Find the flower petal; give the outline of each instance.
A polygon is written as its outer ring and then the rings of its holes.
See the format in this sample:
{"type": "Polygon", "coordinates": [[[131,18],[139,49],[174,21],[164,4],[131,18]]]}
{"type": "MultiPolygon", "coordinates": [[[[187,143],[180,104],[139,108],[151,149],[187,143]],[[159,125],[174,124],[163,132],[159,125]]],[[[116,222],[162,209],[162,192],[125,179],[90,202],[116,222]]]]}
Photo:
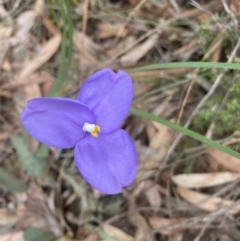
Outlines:
{"type": "MultiPolygon", "coordinates": [[[[60,115],[64,116],[77,124],[83,126],[85,122],[93,122],[95,119],[93,112],[89,110],[86,106],[80,103],[79,101],[72,99],[57,97],[52,98],[50,97],[44,97],[42,98],[37,98],[30,100],[27,104],[27,108],[31,110],[32,111],[49,111],[58,115],[60,115]]],[[[27,112],[23,112],[21,117],[21,118],[25,117],[23,115],[28,113],[27,112]]]]}
{"type": "Polygon", "coordinates": [[[83,138],[86,134],[82,129],[83,124],[86,122],[92,122],[95,118],[93,113],[86,107],[82,105],[77,101],[63,98],[37,98],[29,101],[27,107],[23,111],[21,117],[21,121],[26,130],[35,138],[41,142],[50,146],[57,148],[70,148],[74,146],[79,140],[83,138]]]}
{"type": "Polygon", "coordinates": [[[123,187],[127,186],[131,184],[136,174],[137,162],[136,151],[132,140],[128,133],[123,130],[118,130],[114,132],[106,135],[100,134],[98,138],[95,138],[89,135],[77,143],[75,150],[75,161],[78,168],[83,177],[87,180],[86,181],[96,189],[106,194],[116,194],[121,192],[123,187]]]}
{"type": "Polygon", "coordinates": [[[78,95],[78,100],[86,105],[89,109],[93,111],[96,117],[95,124],[99,125],[102,133],[110,133],[116,130],[122,123],[126,117],[129,111],[133,96],[133,84],[131,79],[129,75],[125,72],[120,70],[117,74],[111,70],[106,68],[97,72],[90,77],[83,85],[78,95]]]}
{"type": "Polygon", "coordinates": [[[81,127],[75,123],[60,115],[55,115],[57,114],[47,111],[40,111],[38,112],[33,112],[24,116],[24,117],[21,121],[23,125],[30,135],[37,139],[39,141],[49,146],[62,149],[69,148],[73,147],[78,141],[86,135],[86,133],[82,131],[81,127]]]}

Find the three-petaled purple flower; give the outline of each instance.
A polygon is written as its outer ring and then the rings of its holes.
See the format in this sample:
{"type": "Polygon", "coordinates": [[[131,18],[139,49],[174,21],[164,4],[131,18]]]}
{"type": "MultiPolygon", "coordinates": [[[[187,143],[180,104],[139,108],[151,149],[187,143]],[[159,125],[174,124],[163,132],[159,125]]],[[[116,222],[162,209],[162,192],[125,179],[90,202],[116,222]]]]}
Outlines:
{"type": "Polygon", "coordinates": [[[133,97],[133,84],[129,75],[121,70],[116,74],[112,70],[105,68],[92,75],[82,86],[76,100],[61,97],[51,98],[46,97],[33,99],[29,101],[21,116],[21,121],[26,130],[35,138],[41,142],[49,146],[62,149],[75,147],[75,162],[80,172],[87,182],[96,189],[106,194],[116,194],[121,192],[123,187],[129,186],[135,177],[137,165],[137,159],[135,147],[133,141],[126,131],[119,129],[121,124],[127,116],[133,97]]]}

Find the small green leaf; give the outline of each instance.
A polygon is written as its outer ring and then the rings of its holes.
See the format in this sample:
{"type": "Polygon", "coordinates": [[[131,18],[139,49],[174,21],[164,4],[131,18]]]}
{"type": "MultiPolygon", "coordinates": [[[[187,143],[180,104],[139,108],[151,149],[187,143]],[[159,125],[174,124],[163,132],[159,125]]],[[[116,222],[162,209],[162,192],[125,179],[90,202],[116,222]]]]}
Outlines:
{"type": "Polygon", "coordinates": [[[41,144],[37,151],[35,153],[36,158],[42,160],[47,159],[49,153],[49,149],[46,145],[42,144],[41,144]]]}
{"type": "Polygon", "coordinates": [[[25,192],[27,189],[27,187],[24,182],[18,179],[13,176],[8,172],[2,168],[0,168],[0,186],[3,188],[12,192],[25,192]]]}
{"type": "Polygon", "coordinates": [[[17,152],[19,159],[20,163],[21,163],[23,168],[30,174],[38,178],[41,178],[45,172],[47,165],[47,161],[46,159],[42,159],[40,160],[35,157],[34,156],[30,151],[24,139],[18,136],[12,136],[11,139],[13,145],[17,152]]]}
{"type": "Polygon", "coordinates": [[[48,232],[45,232],[37,228],[33,227],[30,227],[26,229],[24,233],[24,241],[50,241],[54,240],[54,235],[48,232]]]}

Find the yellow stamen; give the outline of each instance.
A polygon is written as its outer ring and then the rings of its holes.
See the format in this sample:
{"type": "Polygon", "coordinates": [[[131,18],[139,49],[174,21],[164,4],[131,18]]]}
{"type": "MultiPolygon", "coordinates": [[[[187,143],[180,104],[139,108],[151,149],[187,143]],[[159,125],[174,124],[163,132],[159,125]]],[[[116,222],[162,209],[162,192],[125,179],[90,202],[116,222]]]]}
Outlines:
{"type": "Polygon", "coordinates": [[[95,125],[94,129],[91,133],[92,136],[94,137],[98,137],[98,133],[100,132],[100,127],[97,125],[95,125]]]}
{"type": "Polygon", "coordinates": [[[83,131],[88,131],[86,132],[92,133],[90,134],[94,137],[98,137],[98,133],[100,132],[100,127],[97,125],[89,123],[85,122],[87,123],[84,123],[83,127],[83,131]]]}

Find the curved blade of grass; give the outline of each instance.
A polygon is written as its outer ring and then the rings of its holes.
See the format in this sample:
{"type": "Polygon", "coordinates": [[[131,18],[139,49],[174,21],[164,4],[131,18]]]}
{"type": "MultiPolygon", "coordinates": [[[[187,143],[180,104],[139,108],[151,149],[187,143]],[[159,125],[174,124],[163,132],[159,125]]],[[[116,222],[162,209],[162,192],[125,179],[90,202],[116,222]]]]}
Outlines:
{"type": "Polygon", "coordinates": [[[58,70],[56,81],[54,83],[50,92],[50,96],[60,96],[62,95],[64,91],[64,87],[65,87],[68,81],[69,70],[71,65],[72,54],[73,36],[73,25],[72,21],[70,3],[69,1],[65,1],[59,0],[59,5],[61,10],[61,14],[63,25],[63,27],[61,33],[62,37],[61,48],[61,59],[60,66],[58,70]]]}
{"type": "Polygon", "coordinates": [[[128,70],[128,72],[142,71],[159,69],[174,68],[210,68],[229,69],[240,69],[240,64],[232,63],[211,62],[210,62],[173,62],[169,63],[163,63],[147,65],[141,67],[135,68],[128,70]]]}
{"type": "Polygon", "coordinates": [[[157,122],[166,126],[185,135],[190,137],[203,143],[209,146],[217,149],[228,154],[237,158],[240,159],[240,154],[237,152],[212,140],[205,137],[195,132],[181,126],[173,123],[167,120],[162,118],[138,109],[132,107],[130,112],[135,115],[138,116],[157,122]]]}

